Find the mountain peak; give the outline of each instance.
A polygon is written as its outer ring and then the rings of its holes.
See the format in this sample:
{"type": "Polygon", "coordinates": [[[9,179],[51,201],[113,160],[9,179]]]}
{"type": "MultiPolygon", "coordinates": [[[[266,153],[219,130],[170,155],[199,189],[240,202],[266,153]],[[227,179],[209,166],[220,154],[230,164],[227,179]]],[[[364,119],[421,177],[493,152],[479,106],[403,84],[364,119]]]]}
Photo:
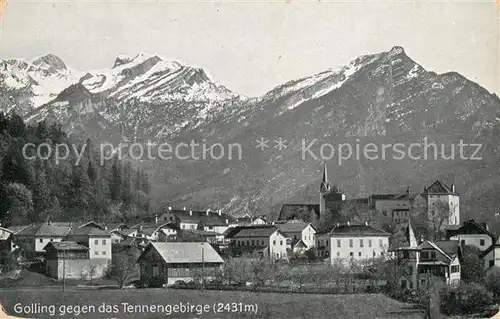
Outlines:
{"type": "Polygon", "coordinates": [[[35,65],[40,66],[47,69],[48,71],[53,72],[65,70],[67,70],[67,67],[63,60],[61,59],[57,56],[51,53],[44,55],[36,59],[32,62],[35,65]]]}
{"type": "Polygon", "coordinates": [[[394,56],[402,54],[405,54],[404,48],[401,46],[394,46],[389,52],[389,54],[394,56]]]}
{"type": "Polygon", "coordinates": [[[163,61],[165,60],[158,55],[156,54],[150,54],[142,52],[140,52],[137,54],[132,56],[126,55],[118,55],[116,59],[115,60],[113,67],[114,68],[133,62],[142,62],[146,60],[153,59],[157,60],[158,61],[163,61]]]}

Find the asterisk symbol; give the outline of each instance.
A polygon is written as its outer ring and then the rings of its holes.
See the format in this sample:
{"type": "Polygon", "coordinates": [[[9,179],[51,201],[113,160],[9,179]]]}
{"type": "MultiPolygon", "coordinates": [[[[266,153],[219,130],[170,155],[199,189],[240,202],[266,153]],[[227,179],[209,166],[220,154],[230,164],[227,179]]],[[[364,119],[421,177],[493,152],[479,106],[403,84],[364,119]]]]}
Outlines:
{"type": "Polygon", "coordinates": [[[276,142],[275,148],[277,148],[281,151],[283,149],[287,148],[286,142],[288,141],[281,138],[283,137],[279,137],[279,139],[278,140],[274,140],[275,144],[276,142]]]}
{"type": "Polygon", "coordinates": [[[261,136],[260,140],[256,140],[257,144],[256,148],[260,148],[262,151],[266,148],[270,148],[269,147],[267,144],[268,144],[269,140],[267,140],[262,137],[261,136]]]}

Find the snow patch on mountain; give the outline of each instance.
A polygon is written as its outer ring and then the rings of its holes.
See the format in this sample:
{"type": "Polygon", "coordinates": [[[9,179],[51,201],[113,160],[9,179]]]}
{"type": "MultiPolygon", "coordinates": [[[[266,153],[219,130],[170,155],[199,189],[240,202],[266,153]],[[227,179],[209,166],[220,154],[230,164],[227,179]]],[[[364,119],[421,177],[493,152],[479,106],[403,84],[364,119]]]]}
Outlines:
{"type": "Polygon", "coordinates": [[[0,59],[0,74],[7,89],[26,92],[25,93],[33,107],[37,108],[47,103],[52,100],[63,90],[73,84],[78,82],[78,80],[81,76],[81,73],[72,69],[67,67],[62,60],[54,55],[50,54],[36,59],[32,62],[22,59],[0,59]]]}

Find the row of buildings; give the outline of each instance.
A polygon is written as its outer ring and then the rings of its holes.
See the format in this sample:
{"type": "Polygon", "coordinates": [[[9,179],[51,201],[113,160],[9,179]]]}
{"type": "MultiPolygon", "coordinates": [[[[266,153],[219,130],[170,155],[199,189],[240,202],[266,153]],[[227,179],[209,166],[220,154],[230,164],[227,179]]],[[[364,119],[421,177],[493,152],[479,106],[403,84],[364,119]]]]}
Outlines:
{"type": "Polygon", "coordinates": [[[189,274],[206,265],[208,269],[220,267],[225,256],[237,257],[246,254],[268,258],[273,261],[289,261],[293,258],[301,258],[334,264],[338,262],[368,265],[375,259],[395,259],[405,270],[400,283],[403,288],[416,288],[429,274],[440,277],[449,284],[459,281],[463,247],[471,244],[480,248],[486,268],[500,264],[500,242],[485,226],[470,220],[460,225],[459,196],[454,187],[437,180],[421,193],[412,194],[409,188],[401,194],[374,194],[367,198],[347,199],[340,189],[329,184],[326,164],[319,190],[319,204],[282,204],[278,217],[271,221],[265,216],[254,217],[247,215],[237,218],[220,211],[179,209],[168,208],[150,220],[131,225],[122,223],[104,224],[95,222],[77,223],[48,222],[43,224],[0,228],[0,249],[11,250],[19,249],[26,260],[41,258],[45,261],[47,273],[54,278],[76,278],[87,272],[95,278],[103,276],[112,259],[116,249],[139,249],[142,253],[138,261],[142,274],[151,277],[161,274],[171,281],[189,278],[189,274]],[[433,216],[445,206],[447,211],[441,224],[446,231],[446,240],[417,240],[411,223],[418,206],[426,216],[433,216]],[[338,222],[331,225],[319,223],[328,215],[340,212],[350,218],[345,222],[338,222]],[[391,232],[376,226],[381,224],[380,220],[388,221],[396,226],[391,232]]]}

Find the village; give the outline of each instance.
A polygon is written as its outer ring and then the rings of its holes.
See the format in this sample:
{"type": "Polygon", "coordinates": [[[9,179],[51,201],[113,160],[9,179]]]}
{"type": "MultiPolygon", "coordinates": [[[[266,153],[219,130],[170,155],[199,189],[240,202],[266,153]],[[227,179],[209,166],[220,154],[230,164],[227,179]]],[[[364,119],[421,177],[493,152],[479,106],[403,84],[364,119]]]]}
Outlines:
{"type": "MultiPolygon", "coordinates": [[[[451,290],[456,289],[465,281],[470,281],[470,268],[467,264],[467,249],[474,248],[481,269],[473,269],[484,274],[500,265],[500,239],[489,231],[488,225],[471,220],[460,221],[460,196],[455,187],[438,180],[419,193],[412,193],[409,188],[404,192],[392,194],[374,194],[367,198],[346,199],[339,187],[331,186],[325,164],[319,190],[319,204],[283,204],[276,220],[269,220],[269,216],[253,216],[246,214],[237,218],[218,210],[193,211],[186,207],[180,209],[169,207],[148,219],[134,225],[94,221],[74,222],[48,221],[43,223],[0,227],[0,248],[3,273],[21,267],[28,267],[64,285],[72,280],[96,282],[103,278],[114,279],[120,288],[166,287],[194,289],[252,289],[258,291],[329,293],[386,292],[404,301],[412,301],[416,291],[428,290],[436,283],[451,290]],[[427,217],[428,231],[421,230],[422,216],[417,205],[427,217]],[[336,212],[343,216],[332,219],[336,212]]],[[[493,294],[498,294],[498,288],[493,287],[493,294]]]]}

